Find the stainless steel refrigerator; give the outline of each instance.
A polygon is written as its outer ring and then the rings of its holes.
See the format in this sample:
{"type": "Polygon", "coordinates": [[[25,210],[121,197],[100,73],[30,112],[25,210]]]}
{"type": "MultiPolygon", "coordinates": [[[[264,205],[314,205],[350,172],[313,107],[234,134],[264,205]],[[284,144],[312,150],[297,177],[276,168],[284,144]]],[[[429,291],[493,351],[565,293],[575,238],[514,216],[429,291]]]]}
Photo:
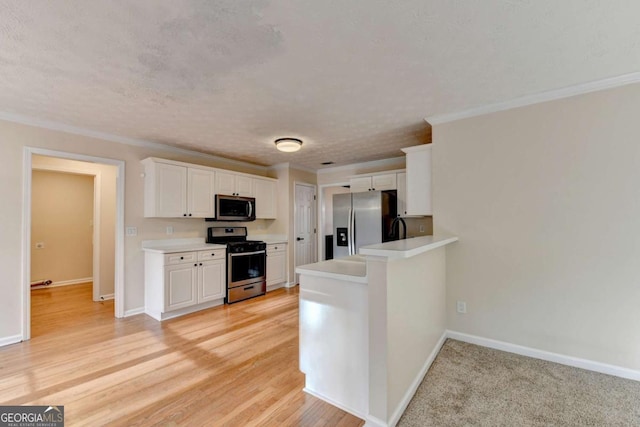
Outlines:
{"type": "Polygon", "coordinates": [[[333,251],[334,259],[356,254],[361,246],[397,240],[397,235],[391,237],[390,232],[391,224],[397,213],[397,197],[395,189],[389,191],[374,191],[357,193],[337,194],[333,195],[333,230],[334,234],[333,251]]]}

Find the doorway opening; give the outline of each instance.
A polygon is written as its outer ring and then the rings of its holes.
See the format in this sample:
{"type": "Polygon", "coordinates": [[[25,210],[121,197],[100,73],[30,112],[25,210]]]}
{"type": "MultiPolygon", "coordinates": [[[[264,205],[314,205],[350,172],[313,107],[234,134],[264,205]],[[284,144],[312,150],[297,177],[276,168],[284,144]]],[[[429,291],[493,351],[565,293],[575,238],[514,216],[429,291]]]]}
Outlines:
{"type": "Polygon", "coordinates": [[[23,341],[32,337],[32,326],[35,334],[83,321],[83,316],[123,317],[124,203],[124,161],[26,147],[25,152],[24,179],[23,257],[23,341]]]}

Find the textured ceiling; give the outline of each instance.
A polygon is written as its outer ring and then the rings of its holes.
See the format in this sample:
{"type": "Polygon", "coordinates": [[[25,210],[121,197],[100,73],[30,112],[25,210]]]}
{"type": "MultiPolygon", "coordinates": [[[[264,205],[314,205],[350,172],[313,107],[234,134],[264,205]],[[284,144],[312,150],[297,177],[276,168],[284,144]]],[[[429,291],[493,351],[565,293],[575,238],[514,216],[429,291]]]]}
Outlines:
{"type": "Polygon", "coordinates": [[[10,1],[0,0],[0,112],[51,121],[120,136],[158,142],[264,165],[289,162],[316,169],[325,161],[334,161],[336,165],[401,156],[401,148],[429,141],[429,129],[423,117],[453,112],[640,70],[640,3],[636,0],[415,0],[393,1],[244,0],[10,1]],[[277,153],[272,140],[284,136],[301,137],[305,142],[302,151],[291,154],[277,153]]]}

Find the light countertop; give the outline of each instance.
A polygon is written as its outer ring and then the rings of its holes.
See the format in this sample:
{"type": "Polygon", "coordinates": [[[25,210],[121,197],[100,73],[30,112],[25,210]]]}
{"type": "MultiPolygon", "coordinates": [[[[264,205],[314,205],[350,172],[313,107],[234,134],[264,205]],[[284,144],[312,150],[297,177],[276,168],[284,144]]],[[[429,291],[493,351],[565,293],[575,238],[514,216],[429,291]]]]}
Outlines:
{"type": "Polygon", "coordinates": [[[366,261],[368,256],[375,256],[396,259],[409,258],[454,242],[459,239],[454,236],[424,236],[379,244],[364,246],[360,249],[360,254],[348,257],[336,259],[296,267],[296,273],[320,277],[334,278],[340,280],[362,283],[367,283],[367,274],[366,261]]]}
{"type": "Polygon", "coordinates": [[[366,259],[358,255],[331,260],[300,266],[296,268],[296,273],[320,277],[324,277],[359,283],[367,283],[366,270],[366,259]]]}
{"type": "Polygon", "coordinates": [[[365,246],[361,247],[359,251],[359,255],[364,255],[377,256],[391,258],[409,258],[417,255],[457,241],[459,237],[451,236],[433,235],[435,236],[424,236],[365,246]]]}
{"type": "Polygon", "coordinates": [[[258,234],[254,235],[250,235],[246,238],[249,240],[257,240],[262,241],[268,244],[281,244],[288,243],[288,239],[286,235],[263,235],[258,234]]]}
{"type": "Polygon", "coordinates": [[[226,250],[226,245],[214,244],[207,244],[204,238],[192,238],[188,239],[175,239],[153,240],[147,240],[142,242],[142,249],[147,252],[162,253],[171,253],[195,251],[206,250],[226,250]]]}

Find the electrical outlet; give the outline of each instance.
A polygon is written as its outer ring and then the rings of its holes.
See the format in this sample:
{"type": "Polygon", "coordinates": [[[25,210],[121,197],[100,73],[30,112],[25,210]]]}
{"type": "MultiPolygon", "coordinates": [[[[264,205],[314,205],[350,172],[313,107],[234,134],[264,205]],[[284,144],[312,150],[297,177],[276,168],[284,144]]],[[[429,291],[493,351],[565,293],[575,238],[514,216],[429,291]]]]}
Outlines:
{"type": "Polygon", "coordinates": [[[457,312],[461,314],[466,314],[467,310],[466,303],[465,301],[457,301],[456,308],[457,308],[457,312]]]}
{"type": "Polygon", "coordinates": [[[137,227],[126,227],[126,236],[137,236],[137,227]]]}
{"type": "Polygon", "coordinates": [[[44,242],[38,242],[35,244],[35,248],[38,249],[44,249],[45,245],[44,242]]]}
{"type": "Polygon", "coordinates": [[[420,225],[419,227],[419,231],[422,233],[425,232],[425,228],[424,225],[420,225]]]}
{"type": "Polygon", "coordinates": [[[174,233],[174,229],[173,226],[167,226],[166,229],[166,233],[167,235],[171,235],[174,233]]]}

